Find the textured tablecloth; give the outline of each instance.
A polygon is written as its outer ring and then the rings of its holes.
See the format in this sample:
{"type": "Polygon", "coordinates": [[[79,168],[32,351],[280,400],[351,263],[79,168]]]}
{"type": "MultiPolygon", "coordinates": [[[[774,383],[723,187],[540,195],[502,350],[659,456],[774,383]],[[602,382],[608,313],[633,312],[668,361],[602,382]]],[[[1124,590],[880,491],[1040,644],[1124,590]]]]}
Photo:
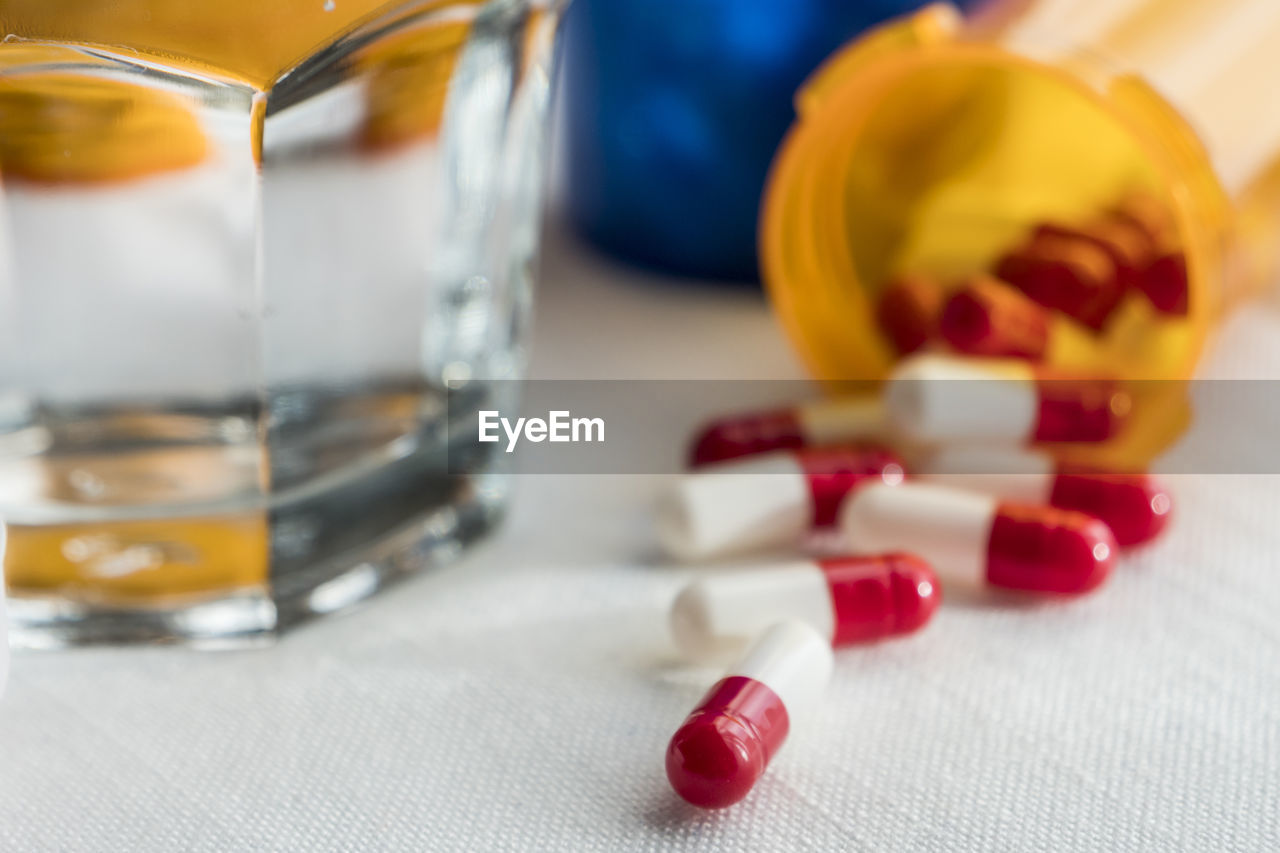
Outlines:
{"type": "MultiPolygon", "coordinates": [[[[498,535],[455,564],[415,580],[354,613],[313,624],[267,650],[202,654],[173,649],[19,653],[0,712],[0,849],[17,851],[340,850],[832,850],[836,849],[1037,850],[1276,849],[1280,834],[1280,477],[1188,476],[1175,479],[1178,520],[1160,544],[1124,560],[1110,586],[1076,603],[1037,604],[952,594],[929,629],[909,639],[840,652],[828,699],[807,731],[797,731],[750,799],[725,812],[704,815],[682,805],[667,788],[661,760],[668,736],[717,673],[678,664],[664,635],[665,607],[687,573],[656,567],[648,511],[659,480],[651,477],[522,477],[511,516],[498,535]]],[[[652,286],[555,236],[549,249],[538,324],[536,375],[559,377],[795,377],[801,373],[757,294],[652,286]]],[[[1265,306],[1236,317],[1205,369],[1216,376],[1280,375],[1280,312],[1265,306]]]]}

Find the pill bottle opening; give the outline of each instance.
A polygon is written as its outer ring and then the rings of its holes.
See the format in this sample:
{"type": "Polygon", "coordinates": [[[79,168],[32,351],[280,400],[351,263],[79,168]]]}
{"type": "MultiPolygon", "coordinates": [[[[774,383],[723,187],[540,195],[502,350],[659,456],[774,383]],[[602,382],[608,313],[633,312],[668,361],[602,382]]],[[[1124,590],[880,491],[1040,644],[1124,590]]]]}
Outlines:
{"type": "Polygon", "coordinates": [[[1050,359],[1057,367],[1118,371],[1130,378],[1185,378],[1198,355],[1205,335],[1205,282],[1213,262],[1188,228],[1198,200],[1182,188],[1185,159],[1197,159],[1194,138],[1152,91],[1134,83],[1122,104],[1116,77],[1095,89],[1081,76],[982,44],[946,42],[884,53],[816,75],[820,97],[798,100],[801,114],[774,162],[761,221],[762,268],[770,295],[782,323],[816,376],[825,380],[882,379],[899,356],[875,319],[876,302],[886,284],[903,275],[935,277],[945,289],[984,271],[1042,223],[1086,223],[1135,192],[1157,199],[1169,211],[1171,242],[1187,257],[1187,310],[1183,317],[1157,312],[1140,293],[1127,293],[1100,330],[1058,349],[1050,359]]]}

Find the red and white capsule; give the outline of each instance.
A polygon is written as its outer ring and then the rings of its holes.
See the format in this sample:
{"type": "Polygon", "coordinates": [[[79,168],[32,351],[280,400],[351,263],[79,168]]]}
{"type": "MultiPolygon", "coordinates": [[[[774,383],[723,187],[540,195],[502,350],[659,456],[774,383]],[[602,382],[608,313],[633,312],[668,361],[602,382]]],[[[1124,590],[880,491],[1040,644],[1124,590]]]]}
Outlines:
{"type": "Polygon", "coordinates": [[[1116,435],[1127,421],[1132,404],[1131,396],[1114,380],[1103,378],[1078,378],[1070,374],[1056,373],[1017,359],[988,359],[924,355],[903,361],[891,377],[886,390],[887,418],[912,441],[924,444],[974,442],[1022,445],[1033,442],[1102,442],[1116,435]]]}
{"type": "Polygon", "coordinates": [[[895,454],[873,447],[828,447],[767,454],[723,463],[683,476],[660,499],[657,514],[659,539],[668,553],[680,560],[696,560],[796,543],[809,531],[834,526],[840,504],[850,491],[866,482],[900,482],[904,475],[903,463],[895,454]]]}
{"type": "Polygon", "coordinates": [[[884,409],[878,397],[853,396],[804,404],[790,408],[736,415],[715,420],[705,425],[695,437],[689,456],[690,468],[771,451],[862,442],[883,442],[888,436],[884,409]]]}
{"type": "Polygon", "coordinates": [[[803,719],[815,709],[830,678],[833,664],[831,648],[824,638],[803,622],[787,621],[774,624],[756,640],[742,659],[708,692],[674,735],[666,752],[666,772],[673,789],[686,801],[701,808],[722,808],[738,802],[750,792],[784,742],[797,719],[803,719]]]}
{"type": "Polygon", "coordinates": [[[737,653],[764,628],[784,617],[804,621],[835,645],[857,644],[917,631],[931,619],[940,601],[939,583],[931,567],[919,557],[905,553],[870,556],[847,556],[818,560],[802,560],[774,566],[719,572],[705,576],[687,585],[675,599],[670,612],[671,632],[680,651],[692,659],[717,659],[737,653]]]}
{"type": "Polygon", "coordinates": [[[1036,592],[1070,594],[1087,592],[1103,582],[1113,567],[1118,545],[1104,522],[1080,513],[1044,506],[1000,501],[992,496],[926,483],[905,483],[898,486],[870,485],[851,494],[841,509],[841,529],[849,545],[860,553],[875,553],[909,548],[930,563],[945,581],[954,580],[1036,592]]]}
{"type": "Polygon", "coordinates": [[[1156,477],[1143,473],[1109,473],[1059,465],[1050,454],[1030,450],[978,447],[953,447],[940,449],[920,460],[912,467],[917,479],[991,495],[1009,501],[1032,504],[1044,504],[1093,516],[1106,523],[1120,546],[1133,546],[1153,540],[1166,526],[1172,506],[1170,493],[1156,477]]]}

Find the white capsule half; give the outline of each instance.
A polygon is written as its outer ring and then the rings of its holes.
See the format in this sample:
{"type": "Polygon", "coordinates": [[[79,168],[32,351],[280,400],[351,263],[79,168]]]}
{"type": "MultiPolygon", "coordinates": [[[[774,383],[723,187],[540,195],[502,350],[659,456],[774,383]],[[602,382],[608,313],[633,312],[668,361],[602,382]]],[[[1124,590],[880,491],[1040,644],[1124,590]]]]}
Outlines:
{"type": "Polygon", "coordinates": [[[858,553],[868,554],[904,550],[916,553],[935,568],[945,579],[982,584],[986,580],[988,547],[997,509],[997,500],[990,496],[924,483],[907,482],[900,485],[869,484],[851,493],[840,509],[840,528],[849,546],[858,553]]]}
{"type": "Polygon", "coordinates": [[[702,660],[723,659],[740,651],[759,631],[761,626],[780,619],[797,619],[810,625],[829,641],[834,633],[834,617],[827,578],[813,561],[796,561],[766,568],[721,572],[702,577],[687,586],[675,599],[670,612],[670,627],[677,647],[689,658],[702,660]]]}
{"type": "Polygon", "coordinates": [[[776,623],[761,633],[741,659],[729,669],[725,677],[741,676],[755,680],[767,686],[778,696],[785,708],[793,731],[796,719],[810,716],[817,707],[828,683],[833,669],[833,654],[829,641],[807,624],[796,619],[776,623]]]}
{"type": "Polygon", "coordinates": [[[880,396],[855,396],[842,398],[835,398],[802,405],[796,409],[796,416],[807,446],[822,446],[860,442],[887,443],[893,435],[884,404],[880,396]]]}
{"type": "Polygon", "coordinates": [[[927,354],[904,360],[890,377],[885,394],[888,419],[912,441],[929,444],[968,441],[1021,444],[1033,436],[1039,415],[1039,396],[1033,369],[1028,363],[1014,359],[983,359],[927,354]]]}
{"type": "Polygon", "coordinates": [[[681,560],[697,560],[777,546],[797,541],[809,529],[813,513],[811,490],[803,470],[793,454],[780,452],[721,463],[681,477],[660,497],[657,512],[658,535],[662,545],[671,556],[681,560]]]}
{"type": "Polygon", "coordinates": [[[1049,504],[1056,480],[1056,465],[1051,456],[1041,452],[1013,448],[974,446],[953,446],[939,449],[915,459],[912,470],[915,480],[991,495],[1009,501],[1030,504],[1049,504]]]}

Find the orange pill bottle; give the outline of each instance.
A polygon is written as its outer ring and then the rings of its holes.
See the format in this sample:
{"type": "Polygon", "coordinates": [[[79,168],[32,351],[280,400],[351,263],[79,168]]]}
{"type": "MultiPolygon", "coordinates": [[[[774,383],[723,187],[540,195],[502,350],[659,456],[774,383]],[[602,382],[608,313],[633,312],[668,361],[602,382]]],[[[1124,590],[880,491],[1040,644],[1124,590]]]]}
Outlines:
{"type": "Polygon", "coordinates": [[[1257,96],[1280,67],[1280,6],[1272,0],[1050,0],[997,7],[997,13],[967,22],[949,5],[937,4],[861,37],[828,60],[796,95],[797,120],[776,157],[761,213],[760,240],[763,275],[780,320],[815,375],[826,380],[881,379],[899,356],[876,317],[877,300],[888,283],[906,276],[931,276],[951,287],[992,267],[1041,223],[1086,221],[1134,194],[1156,201],[1168,219],[1167,240],[1185,261],[1186,303],[1182,313],[1161,312],[1139,294],[1126,295],[1103,329],[1051,354],[1056,367],[1114,373],[1138,381],[1188,378],[1216,321],[1226,306],[1267,280],[1274,267],[1280,227],[1280,112],[1261,109],[1257,96]]]}

